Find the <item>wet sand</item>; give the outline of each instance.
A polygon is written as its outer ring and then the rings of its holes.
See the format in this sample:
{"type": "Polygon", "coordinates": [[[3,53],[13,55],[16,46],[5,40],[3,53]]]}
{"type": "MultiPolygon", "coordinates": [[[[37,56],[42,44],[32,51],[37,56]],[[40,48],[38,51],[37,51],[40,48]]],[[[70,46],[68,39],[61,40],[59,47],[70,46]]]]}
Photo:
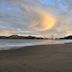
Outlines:
{"type": "Polygon", "coordinates": [[[72,72],[72,45],[71,43],[69,44],[64,44],[52,45],[48,45],[34,46],[24,47],[17,49],[5,50],[1,50],[0,53],[0,72],[72,72]]]}

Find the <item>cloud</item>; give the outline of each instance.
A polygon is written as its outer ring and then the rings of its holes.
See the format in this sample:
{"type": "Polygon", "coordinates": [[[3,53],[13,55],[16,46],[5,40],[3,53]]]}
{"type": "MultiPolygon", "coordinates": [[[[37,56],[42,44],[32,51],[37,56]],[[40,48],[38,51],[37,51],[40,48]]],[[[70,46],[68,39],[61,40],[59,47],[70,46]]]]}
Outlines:
{"type": "Polygon", "coordinates": [[[36,13],[39,14],[40,18],[39,16],[39,21],[33,21],[31,27],[32,28],[38,31],[46,31],[50,29],[56,24],[56,20],[55,16],[53,16],[48,10],[48,12],[43,9],[39,8],[35,8],[36,13]]]}
{"type": "Polygon", "coordinates": [[[16,32],[14,30],[10,29],[0,29],[0,35],[3,36],[5,35],[6,36],[14,34],[16,34],[16,32]]]}
{"type": "Polygon", "coordinates": [[[66,36],[65,32],[68,31],[67,34],[69,31],[69,35],[71,32],[70,32],[72,27],[71,22],[72,24],[72,1],[70,0],[55,0],[51,3],[52,2],[48,3],[45,3],[49,1],[45,1],[43,4],[41,0],[0,0],[0,27],[2,31],[1,31],[0,35],[5,33],[7,34],[11,34],[16,33],[21,34],[21,33],[34,35],[34,34],[36,35],[38,33],[42,35],[46,35],[44,33],[48,34],[49,35],[51,33],[58,35],[60,34],[64,36],[65,34],[66,36]]]}

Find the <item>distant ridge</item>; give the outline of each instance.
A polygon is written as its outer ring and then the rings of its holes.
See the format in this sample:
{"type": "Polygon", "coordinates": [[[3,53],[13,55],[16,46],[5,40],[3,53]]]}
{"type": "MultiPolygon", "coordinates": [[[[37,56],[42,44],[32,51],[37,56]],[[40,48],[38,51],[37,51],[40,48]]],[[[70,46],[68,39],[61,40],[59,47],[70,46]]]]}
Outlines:
{"type": "Polygon", "coordinates": [[[72,39],[72,35],[68,36],[61,38],[59,39],[72,39]]]}
{"type": "Polygon", "coordinates": [[[10,36],[6,37],[8,36],[0,36],[0,39],[49,39],[47,38],[38,37],[32,36],[20,36],[16,35],[12,35],[10,36]]]}
{"type": "MultiPolygon", "coordinates": [[[[12,35],[10,36],[6,37],[8,36],[0,36],[0,39],[49,39],[50,41],[50,38],[37,37],[33,36],[20,36],[16,35],[12,35]]],[[[67,36],[62,38],[55,38],[58,39],[72,39],[72,35],[69,35],[71,36],[67,36]]]]}

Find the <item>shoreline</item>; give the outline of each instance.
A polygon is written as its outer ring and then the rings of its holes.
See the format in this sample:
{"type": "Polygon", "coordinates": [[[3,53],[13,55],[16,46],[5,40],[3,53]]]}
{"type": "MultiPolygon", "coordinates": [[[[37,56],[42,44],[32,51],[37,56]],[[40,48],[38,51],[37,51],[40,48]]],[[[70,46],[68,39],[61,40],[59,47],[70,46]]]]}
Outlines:
{"type": "Polygon", "coordinates": [[[66,42],[64,43],[65,42],[61,43],[56,42],[58,43],[53,43],[41,42],[37,42],[35,43],[31,43],[21,44],[17,45],[19,44],[15,45],[12,45],[1,47],[0,50],[8,50],[16,48],[14,49],[16,49],[24,47],[37,46],[48,45],[52,45],[65,44],[69,44],[70,43],[71,45],[72,42],[66,42]]]}
{"type": "Polygon", "coordinates": [[[21,47],[36,46],[36,45],[52,45],[52,44],[64,44],[64,43],[72,43],[72,40],[44,40],[44,41],[37,41],[38,42],[34,41],[34,42],[30,41],[29,42],[28,41],[25,42],[23,41],[23,42],[22,41],[15,41],[15,40],[12,41],[12,40],[10,42],[9,41],[3,41],[0,43],[0,50],[8,50],[13,48],[21,48],[21,47]],[[16,42],[18,42],[17,44],[16,42]],[[20,42],[22,42],[21,44],[20,42]],[[23,43],[24,42],[24,43],[23,43]]]}

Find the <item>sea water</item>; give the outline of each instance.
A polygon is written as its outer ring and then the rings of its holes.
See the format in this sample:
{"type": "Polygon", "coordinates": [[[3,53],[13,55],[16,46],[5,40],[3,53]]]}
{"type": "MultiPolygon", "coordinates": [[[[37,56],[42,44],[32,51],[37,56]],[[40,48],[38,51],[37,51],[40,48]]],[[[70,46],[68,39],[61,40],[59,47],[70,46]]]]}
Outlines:
{"type": "Polygon", "coordinates": [[[41,45],[54,44],[58,44],[69,43],[70,42],[71,44],[72,40],[39,40],[27,39],[28,40],[24,39],[0,39],[0,50],[13,48],[16,47],[21,47],[28,46],[37,45],[41,45]]]}

